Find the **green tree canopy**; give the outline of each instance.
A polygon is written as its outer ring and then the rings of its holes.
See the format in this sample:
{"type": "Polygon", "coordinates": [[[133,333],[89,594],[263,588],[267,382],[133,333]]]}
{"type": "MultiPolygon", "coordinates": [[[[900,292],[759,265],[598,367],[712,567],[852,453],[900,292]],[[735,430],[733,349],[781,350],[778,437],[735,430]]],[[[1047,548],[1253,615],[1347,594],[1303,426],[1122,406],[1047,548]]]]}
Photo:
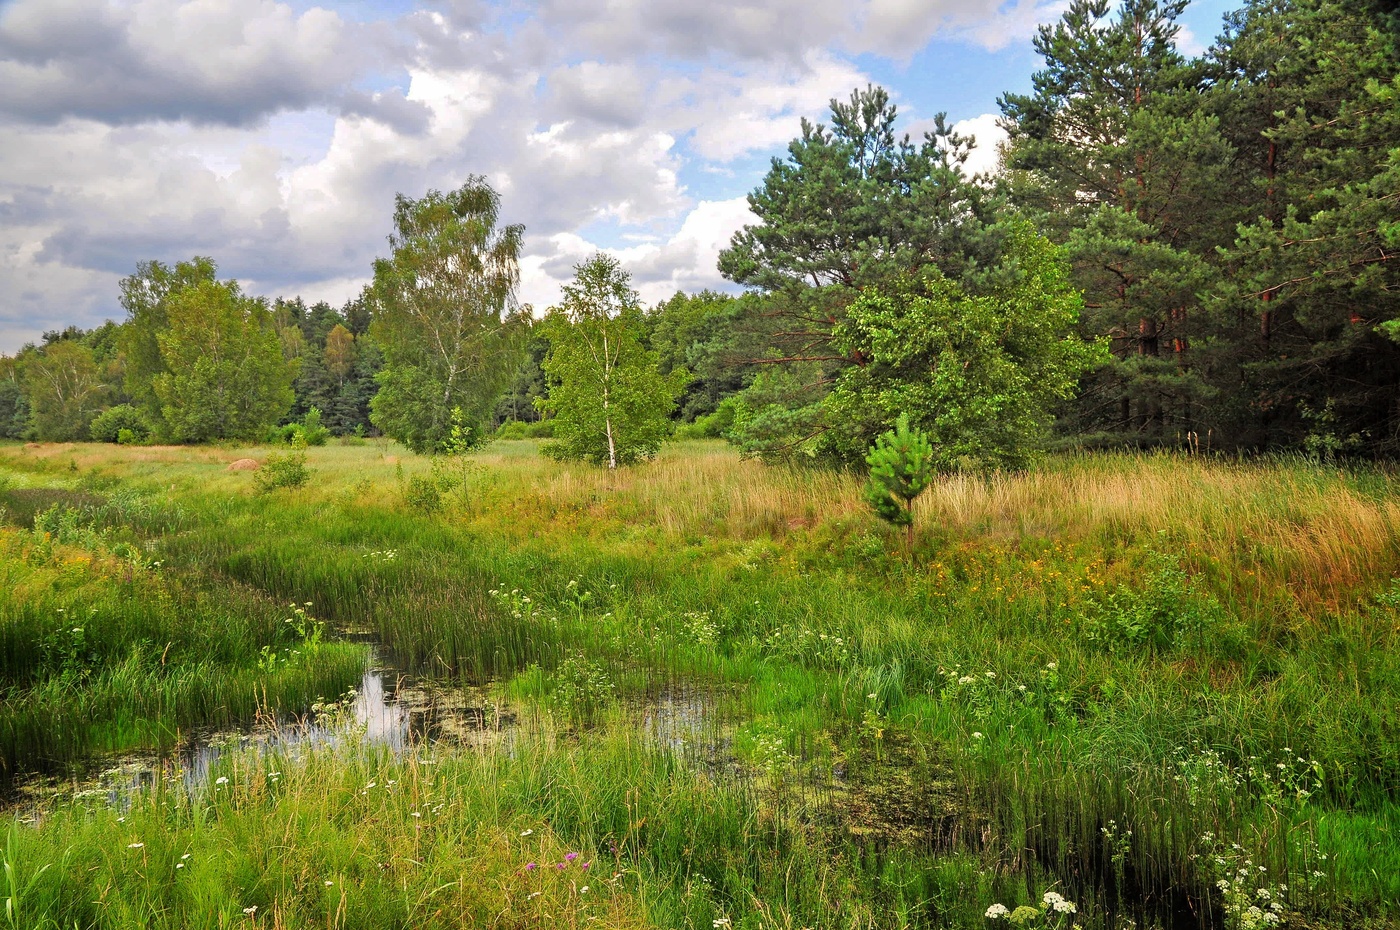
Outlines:
{"type": "Polygon", "coordinates": [[[211,258],[197,256],[189,261],[169,266],[158,261],[140,262],[135,273],[120,282],[120,302],[128,315],[118,341],[124,360],[124,386],[134,405],[142,409],[154,425],[162,422],[162,404],[154,389],[155,378],[168,372],[157,335],[168,326],[168,303],[171,296],[199,283],[217,281],[217,266],[211,258]]]}
{"type": "Polygon", "coordinates": [[[36,438],[55,441],[87,440],[89,425],[109,396],[109,387],[105,382],[91,349],[76,339],[59,339],[39,349],[25,353],[20,365],[30,411],[30,429],[36,438]]]}
{"type": "Polygon", "coordinates": [[[168,295],[163,304],[166,325],[155,333],[163,371],[152,380],[152,391],[160,403],[163,436],[178,442],[202,442],[226,438],[259,438],[290,409],[294,396],[292,386],[297,370],[296,362],[286,359],[266,301],[243,296],[236,283],[203,280],[168,295]]]}
{"type": "Polygon", "coordinates": [[[375,260],[374,281],[364,295],[373,315],[372,335],[383,351],[384,365],[378,375],[380,390],[372,402],[372,421],[385,433],[418,452],[437,452],[451,435],[453,410],[460,408],[475,437],[482,437],[496,402],[516,374],[528,326],[513,304],[524,228],[518,224],[498,228],[499,197],[481,177],[472,177],[459,189],[445,194],[432,190],[419,200],[397,196],[390,258],[375,260]]]}
{"type": "Polygon", "coordinates": [[[566,459],[580,459],[614,468],[653,456],[670,429],[669,416],[690,374],[683,368],[675,368],[666,376],[659,374],[656,355],[642,344],[646,326],[636,292],[630,287],[630,278],[614,258],[601,254],[575,267],[575,280],[563,288],[563,301],[549,311],[542,328],[551,348],[543,366],[550,383],[549,396],[537,401],[542,411],[553,415],[555,441],[546,447],[547,454],[566,459]]]}
{"type": "Polygon", "coordinates": [[[1023,221],[1011,227],[1006,250],[1005,283],[976,296],[932,268],[889,289],[867,289],[853,305],[837,333],[836,343],[866,361],[845,370],[823,403],[826,429],[813,440],[817,448],[831,448],[845,461],[863,457],[876,438],[902,416],[934,443],[934,466],[943,469],[1023,466],[1048,434],[1056,405],[1073,396],[1080,374],[1107,358],[1103,345],[1082,340],[1076,330],[1083,299],[1071,282],[1063,253],[1023,221]]]}

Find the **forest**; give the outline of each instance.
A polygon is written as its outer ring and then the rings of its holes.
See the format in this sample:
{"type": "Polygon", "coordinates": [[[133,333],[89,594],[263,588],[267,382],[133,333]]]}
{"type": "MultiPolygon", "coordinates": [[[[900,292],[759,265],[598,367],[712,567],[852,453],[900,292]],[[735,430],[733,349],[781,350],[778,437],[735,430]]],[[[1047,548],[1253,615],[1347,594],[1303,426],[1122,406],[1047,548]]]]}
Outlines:
{"type": "MultiPolygon", "coordinates": [[[[963,168],[971,145],[940,121],[920,140],[901,135],[895,107],[881,88],[858,89],[795,138],[748,199],[759,222],[740,231],[719,258],[720,271],[744,292],[682,294],[644,309],[614,267],[621,290],[599,306],[670,386],[651,398],[668,422],[644,431],[721,437],[761,457],[854,465],[901,411],[932,436],[943,468],[1019,466],[1038,447],[1159,447],[1385,458],[1400,440],[1400,314],[1394,257],[1400,245],[1400,119],[1395,12],[1384,3],[1252,2],[1231,15],[1208,52],[1189,59],[1175,45],[1182,2],[1079,2],[1034,41],[1043,62],[1030,92],[1000,98],[1008,139],[994,175],[971,175],[963,168]]],[[[0,436],[44,440],[200,442],[264,437],[313,411],[332,435],[384,434],[431,453],[446,440],[455,408],[475,438],[548,432],[560,379],[545,362],[567,329],[510,300],[525,230],[499,222],[500,200],[481,177],[453,191],[398,198],[391,249],[361,296],[341,307],[246,295],[207,258],[141,262],[120,288],[125,321],[52,333],[0,363],[0,436]]]]}

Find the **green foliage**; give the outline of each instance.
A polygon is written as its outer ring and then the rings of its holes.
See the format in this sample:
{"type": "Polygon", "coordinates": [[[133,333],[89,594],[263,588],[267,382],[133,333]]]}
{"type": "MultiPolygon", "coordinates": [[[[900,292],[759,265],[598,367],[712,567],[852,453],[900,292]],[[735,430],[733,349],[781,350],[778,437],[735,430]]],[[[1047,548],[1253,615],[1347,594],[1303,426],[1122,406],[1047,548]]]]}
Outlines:
{"type": "Polygon", "coordinates": [[[888,283],[935,267],[953,282],[979,288],[997,266],[1001,235],[994,227],[1004,202],[997,187],[966,176],[963,167],[973,143],[952,131],[940,113],[921,141],[895,135],[897,111],[881,87],[854,91],[848,102],[831,100],[831,127],[803,122],[801,136],[790,143],[786,160],[775,159],[761,186],[751,193],[748,203],[761,222],[738,232],[719,260],[725,276],[762,292],[744,303],[720,357],[747,358],[758,372],[744,391],[731,436],[745,452],[771,458],[836,458],[849,465],[859,462],[875,436],[893,424],[893,412],[837,446],[820,442],[822,434],[847,432],[851,423],[829,419],[821,403],[842,372],[865,365],[865,358],[837,336],[851,304],[863,293],[888,293],[888,283]]]}
{"type": "Polygon", "coordinates": [[[676,439],[710,439],[727,438],[734,427],[741,403],[736,395],[730,395],[721,400],[713,412],[696,418],[693,422],[679,425],[674,434],[676,439]]]}
{"type": "Polygon", "coordinates": [[[16,439],[23,436],[28,426],[29,414],[29,401],[20,381],[15,360],[0,357],[0,438],[16,439]]]}
{"type": "Polygon", "coordinates": [[[506,420],[498,428],[494,434],[496,439],[511,440],[553,438],[554,432],[552,420],[540,420],[529,422],[524,422],[516,420],[506,420]]]}
{"type": "Polygon", "coordinates": [[[715,413],[726,399],[745,387],[753,378],[753,367],[735,363],[743,357],[736,345],[740,337],[735,328],[749,305],[747,300],[706,290],[694,295],[678,293],[647,312],[648,345],[657,355],[658,369],[663,376],[681,368],[693,373],[677,402],[677,414],[683,422],[692,422],[715,413]]]}
{"type": "Polygon", "coordinates": [[[109,393],[109,386],[104,382],[91,349],[77,341],[65,339],[50,344],[25,356],[21,369],[29,410],[29,428],[35,438],[53,441],[87,440],[91,422],[109,393]]]}
{"type": "Polygon", "coordinates": [[[442,492],[438,481],[434,475],[413,475],[407,479],[403,489],[403,500],[411,509],[427,514],[435,514],[442,510],[443,502],[442,492]]]}
{"type": "Polygon", "coordinates": [[[933,441],[937,469],[1023,467],[1048,434],[1055,406],[1072,396],[1080,374],[1104,358],[1104,346],[1083,341],[1074,331],[1082,303],[1058,249],[1020,222],[1007,231],[1006,259],[1011,281],[983,295],[973,295],[930,268],[919,281],[905,281],[889,291],[868,290],[851,306],[847,318],[836,330],[835,344],[865,360],[864,364],[844,370],[822,405],[824,430],[812,438],[818,450],[827,450],[843,461],[855,461],[902,412],[933,441]]]}
{"type": "Polygon", "coordinates": [[[578,459],[614,468],[652,457],[671,430],[669,416],[690,373],[678,368],[665,377],[658,372],[656,355],[644,347],[645,322],[629,277],[613,258],[600,254],[577,266],[575,281],[565,286],[562,304],[552,309],[541,327],[551,346],[543,367],[550,380],[549,396],[536,402],[542,411],[551,416],[555,441],[544,448],[547,454],[562,459],[578,459]]]}
{"type": "Polygon", "coordinates": [[[485,428],[500,396],[517,372],[527,328],[526,314],[512,310],[523,231],[519,224],[497,228],[500,198],[481,177],[471,177],[460,189],[444,194],[433,190],[418,200],[397,196],[390,258],[375,260],[374,282],[364,294],[373,314],[372,334],[384,353],[384,366],[377,376],[381,388],[372,403],[372,422],[386,434],[419,453],[437,452],[450,437],[452,411],[460,407],[478,440],[486,435],[485,428]]]}
{"type": "Polygon", "coordinates": [[[321,410],[313,406],[306,412],[301,421],[287,424],[274,428],[268,432],[266,441],[270,443],[278,443],[300,448],[326,445],[330,437],[330,431],[321,425],[321,410]]]}
{"type": "Polygon", "coordinates": [[[147,441],[151,435],[151,428],[145,415],[140,409],[128,404],[120,404],[109,408],[95,418],[89,428],[90,437],[93,441],[126,444],[139,444],[147,441]],[[125,440],[121,439],[123,434],[129,437],[125,440]]]}
{"type": "Polygon", "coordinates": [[[229,438],[262,438],[268,427],[282,417],[291,406],[296,365],[284,359],[266,302],[243,296],[235,282],[216,282],[209,279],[170,293],[164,302],[166,325],[155,334],[164,371],[153,378],[152,388],[161,405],[159,431],[176,442],[201,442],[229,438]]]}
{"type": "Polygon", "coordinates": [[[282,488],[296,489],[307,485],[314,471],[308,467],[306,455],[303,451],[285,454],[275,453],[269,456],[253,474],[254,486],[264,494],[282,488]]]}
{"type": "Polygon", "coordinates": [[[217,267],[211,258],[196,257],[189,261],[168,266],[158,261],[139,262],[136,273],[123,279],[120,284],[121,304],[129,316],[122,328],[118,343],[125,361],[124,387],[133,404],[145,412],[149,421],[159,429],[163,426],[163,403],[155,389],[156,378],[171,371],[160,346],[159,335],[169,327],[169,302],[172,296],[203,283],[217,284],[217,267]]]}
{"type": "Polygon", "coordinates": [[[1228,629],[1225,611],[1211,594],[1194,585],[1175,557],[1160,553],[1151,553],[1142,585],[1131,587],[1123,586],[1094,602],[1084,621],[1084,631],[1088,641],[1110,651],[1170,652],[1185,647],[1231,654],[1232,638],[1238,639],[1238,631],[1228,629]]]}
{"type": "Polygon", "coordinates": [[[615,685],[602,665],[579,653],[565,657],[554,674],[551,698],[554,707],[567,719],[586,722],[594,719],[599,712],[615,700],[615,685]]]}
{"type": "Polygon", "coordinates": [[[896,526],[908,527],[912,538],[913,503],[933,478],[934,453],[926,435],[910,428],[907,415],[900,415],[894,429],[878,437],[866,460],[871,470],[865,489],[865,499],[880,518],[896,526]]]}

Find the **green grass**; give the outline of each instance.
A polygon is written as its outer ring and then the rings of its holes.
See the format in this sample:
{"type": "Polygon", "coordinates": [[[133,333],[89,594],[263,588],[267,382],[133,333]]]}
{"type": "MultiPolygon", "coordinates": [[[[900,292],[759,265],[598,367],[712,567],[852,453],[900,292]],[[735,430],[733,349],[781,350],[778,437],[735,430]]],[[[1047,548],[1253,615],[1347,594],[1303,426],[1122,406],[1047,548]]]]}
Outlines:
{"type": "MultiPolygon", "coordinates": [[[[310,450],[310,486],[263,495],[225,463],[260,450],[0,446],[16,512],[63,496],[92,519],[69,522],[70,544],[16,528],[0,563],[16,582],[0,613],[0,660],[10,680],[6,719],[28,707],[68,708],[98,729],[81,744],[160,743],[159,727],[250,717],[243,695],[289,603],[309,602],[332,627],[373,631],[411,672],[490,686],[503,702],[546,722],[522,729],[518,753],[439,749],[434,786],[472,812],[451,831],[479,860],[442,842],[404,852],[420,828],[404,807],[370,817],[363,783],[413,780],[416,760],[355,752],[285,764],[287,782],[241,799],[158,793],[131,812],[163,847],[198,841],[236,867],[223,879],[201,872],[196,897],[181,897],[118,851],[87,859],[90,846],[125,851],[111,813],[59,810],[19,836],[28,863],[53,863],[72,892],[30,891],[60,926],[222,925],[256,902],[268,926],[432,926],[463,922],[507,927],[588,920],[577,892],[557,883],[520,903],[520,831],[596,856],[619,843],[606,926],[984,926],[987,905],[1033,903],[1051,888],[1078,903],[1077,926],[1244,926],[1214,883],[1248,859],[1299,926],[1394,926],[1400,918],[1400,651],[1399,493],[1385,470],[1340,471],[1299,461],[1241,462],[1121,454],[1056,458],[1027,475],[945,479],[921,499],[913,552],[865,512],[853,476],[762,468],[713,443],[678,443],[657,462],[615,474],[540,460],[532,442],[500,442],[477,456],[465,480],[384,444],[310,450]],[[85,677],[66,676],[44,639],[54,612],[98,604],[104,661],[85,677]],[[679,700],[698,706],[685,753],[639,735],[639,713],[679,700]],[[359,860],[367,843],[378,859],[343,900],[310,878],[359,860]],[[254,842],[273,837],[290,865],[259,881],[254,842]],[[151,644],[169,642],[189,674],[164,687],[151,644]],[[77,542],[102,551],[80,571],[64,562],[77,542]],[[82,910],[103,887],[125,902],[109,911],[82,910]],[[440,484],[439,507],[423,506],[421,484],[440,484]],[[639,819],[657,832],[628,847],[639,819]]],[[[296,660],[274,668],[275,706],[291,708],[322,684],[296,660]]]]}

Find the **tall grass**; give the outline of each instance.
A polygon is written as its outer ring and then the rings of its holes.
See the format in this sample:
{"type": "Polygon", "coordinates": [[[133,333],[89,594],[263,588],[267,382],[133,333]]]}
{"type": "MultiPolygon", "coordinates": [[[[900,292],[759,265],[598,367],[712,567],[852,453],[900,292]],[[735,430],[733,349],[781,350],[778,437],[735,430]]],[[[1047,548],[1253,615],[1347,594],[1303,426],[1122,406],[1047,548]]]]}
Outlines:
{"type": "MultiPolygon", "coordinates": [[[[727,916],[752,926],[981,926],[987,904],[1032,901],[1051,886],[1076,899],[1082,926],[1239,926],[1214,862],[1262,864],[1296,920],[1324,926],[1393,925],[1400,896],[1400,853],[1392,838],[1400,803],[1400,597],[1397,494],[1385,470],[1339,471],[1301,461],[1236,462],[1157,455],[1067,456],[1028,474],[945,478],[920,499],[912,553],[865,512],[854,476],[760,467],[712,443],[678,444],[652,464],[614,474],[544,461],[525,443],[500,443],[477,457],[465,486],[445,489],[443,508],[414,510],[408,482],[430,476],[429,464],[385,446],[312,449],[313,487],[263,496],[223,463],[258,450],[11,449],[5,460],[22,482],[91,483],[95,471],[179,509],[156,549],[170,574],[281,603],[313,601],[317,614],[347,629],[374,631],[412,672],[502,684],[504,700],[551,703],[578,669],[596,668],[623,706],[699,693],[715,731],[705,751],[641,774],[615,754],[635,722],[571,722],[572,737],[533,745],[519,762],[550,768],[553,787],[517,808],[559,818],[557,793],[622,792],[631,779],[659,779],[679,796],[720,773],[742,774],[708,815],[680,808],[714,835],[669,849],[616,918],[683,927],[727,916]],[[681,863],[731,854],[786,873],[785,883],[697,876],[681,863]],[[566,777],[551,767],[576,758],[598,767],[566,777]],[[701,896],[727,909],[687,910],[701,896]]],[[[468,757],[448,754],[463,792],[483,791],[468,757]]],[[[319,864],[330,847],[296,834],[319,864]]],[[[431,907],[403,920],[432,926],[431,907]]],[[[483,823],[516,826],[493,808],[483,823]]],[[[652,759],[654,746],[625,750],[652,759]]]]}

